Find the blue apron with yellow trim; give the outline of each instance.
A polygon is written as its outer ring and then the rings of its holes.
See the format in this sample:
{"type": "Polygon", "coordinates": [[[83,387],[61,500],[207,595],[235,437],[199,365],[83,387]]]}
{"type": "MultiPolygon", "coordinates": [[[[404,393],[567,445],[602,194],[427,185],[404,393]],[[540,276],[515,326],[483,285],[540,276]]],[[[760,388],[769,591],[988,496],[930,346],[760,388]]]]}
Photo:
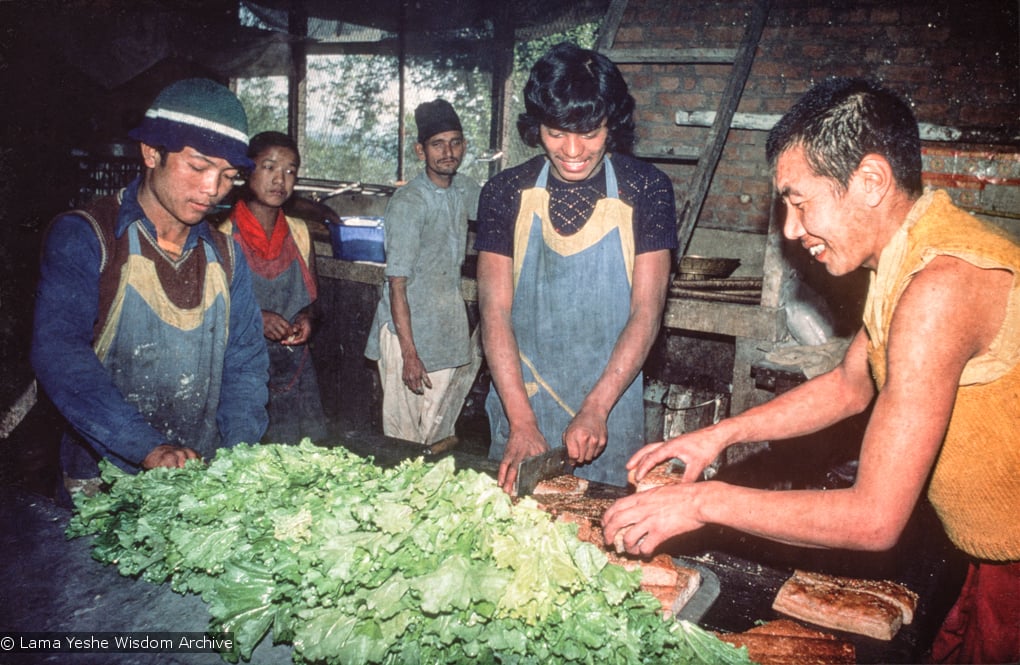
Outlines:
{"type": "Polygon", "coordinates": [[[219,445],[220,437],[216,421],[229,327],[229,286],[227,276],[210,244],[203,241],[206,265],[201,302],[192,309],[180,308],[170,301],[160,283],[155,265],[140,253],[138,222],[128,227],[130,254],[122,270],[120,286],[108,318],[94,345],[96,353],[127,401],[135,405],[149,424],[166,436],[167,442],[192,448],[205,458],[212,457],[219,445]]]}
{"type": "MultiPolygon", "coordinates": [[[[262,440],[275,443],[298,443],[304,436],[316,441],[323,441],[329,434],[310,345],[290,346],[266,339],[266,344],[270,362],[268,411],[269,423],[262,440]]],[[[234,236],[244,251],[252,274],[253,291],[261,309],[275,312],[289,322],[293,322],[297,314],[315,300],[309,266],[312,243],[306,225],[285,217],[290,233],[279,255],[273,259],[263,259],[251,251],[240,232],[235,229],[234,236]]]]}
{"type": "MultiPolygon", "coordinates": [[[[557,233],[550,220],[548,190],[549,162],[542,168],[534,187],[523,192],[515,226],[512,322],[520,352],[524,381],[540,430],[551,448],[563,446],[562,434],[602,374],[629,316],[634,256],[632,209],[620,199],[614,170],[608,156],[604,161],[607,196],[597,202],[592,215],[578,232],[566,237],[557,233]]],[[[608,447],[596,460],[575,470],[575,474],[588,480],[619,486],[627,486],[626,462],[644,443],[643,381],[640,373],[616,403],[608,420],[608,447]]],[[[492,439],[489,457],[501,460],[509,435],[509,426],[498,395],[491,391],[486,403],[492,439]]]]}

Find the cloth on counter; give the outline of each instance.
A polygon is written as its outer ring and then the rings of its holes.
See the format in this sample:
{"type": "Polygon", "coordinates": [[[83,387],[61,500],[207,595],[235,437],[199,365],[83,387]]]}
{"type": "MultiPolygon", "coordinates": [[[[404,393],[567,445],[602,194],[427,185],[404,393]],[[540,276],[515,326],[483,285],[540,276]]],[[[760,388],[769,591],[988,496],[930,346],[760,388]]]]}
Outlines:
{"type": "Polygon", "coordinates": [[[779,347],[767,353],[764,357],[768,362],[787,367],[792,367],[800,369],[806,377],[810,379],[830,371],[842,361],[851,340],[842,338],[830,341],[823,344],[811,346],[793,346],[779,347]]]}

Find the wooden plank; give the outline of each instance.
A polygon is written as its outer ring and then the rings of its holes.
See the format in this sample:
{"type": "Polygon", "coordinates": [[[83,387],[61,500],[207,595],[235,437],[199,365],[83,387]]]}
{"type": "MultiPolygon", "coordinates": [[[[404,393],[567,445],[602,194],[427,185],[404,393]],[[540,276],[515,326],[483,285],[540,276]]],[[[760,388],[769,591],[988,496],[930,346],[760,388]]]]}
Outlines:
{"type": "MultiPolygon", "coordinates": [[[[920,122],[917,127],[922,141],[938,142],[1014,144],[1020,140],[1020,131],[1017,127],[987,128],[960,128],[920,122]]],[[[734,113],[729,128],[736,129],[758,131],[770,131],[783,116],[779,114],[744,113],[734,113]]],[[[677,126],[698,127],[708,127],[714,124],[717,114],[713,111],[693,111],[677,110],[674,115],[674,121],[677,126]]]]}
{"type": "Polygon", "coordinates": [[[755,290],[760,291],[764,282],[762,277],[731,277],[727,278],[687,279],[675,279],[669,287],[687,290],[755,290]]]}
{"type": "Polygon", "coordinates": [[[615,40],[625,10],[627,5],[627,0],[611,0],[604,19],[600,27],[596,40],[595,50],[603,53],[610,49],[615,40]]]}
{"type": "MultiPolygon", "coordinates": [[[[782,292],[783,286],[790,278],[793,269],[788,260],[783,250],[784,238],[782,233],[783,213],[781,206],[777,205],[772,205],[770,210],[769,227],[766,238],[763,267],[762,306],[777,308],[782,306],[782,292]]],[[[769,199],[774,201],[774,190],[770,188],[773,195],[769,199]]]]}
{"type": "Polygon", "coordinates": [[[769,308],[752,305],[714,302],[670,297],[667,301],[662,324],[668,328],[725,335],[772,342],[781,341],[787,333],[785,310],[781,308],[769,308]]]}
{"type": "MultiPolygon", "coordinates": [[[[384,266],[372,263],[362,263],[346,261],[333,258],[330,246],[322,243],[316,243],[316,266],[319,278],[350,281],[366,284],[381,286],[385,282],[384,266]]],[[[461,280],[461,294],[465,301],[472,302],[477,301],[477,283],[475,279],[464,276],[461,280]]]]}
{"type": "Polygon", "coordinates": [[[368,284],[382,285],[384,277],[384,266],[376,264],[352,262],[331,258],[331,251],[329,256],[323,256],[319,251],[319,247],[317,247],[316,268],[320,277],[353,281],[368,284]]]}
{"type": "Polygon", "coordinates": [[[635,151],[634,156],[640,159],[656,162],[682,162],[697,163],[701,157],[700,151],[687,148],[676,148],[660,144],[647,150],[635,151]]]}
{"type": "Polygon", "coordinates": [[[671,49],[635,48],[628,49],[611,49],[603,53],[615,63],[619,64],[733,64],[737,57],[738,49],[702,48],[675,48],[671,49]]]}
{"type": "Polygon", "coordinates": [[[17,427],[21,423],[37,402],[38,396],[38,388],[36,382],[33,378],[12,405],[5,410],[0,416],[0,439],[6,439],[17,427]]]}
{"type": "Polygon", "coordinates": [[[751,17],[725,90],[714,122],[708,134],[705,154],[699,164],[686,198],[681,206],[678,218],[678,257],[686,252],[726,139],[730,124],[752,64],[757,46],[768,15],[768,0],[755,0],[751,17]]]}
{"type": "MultiPolygon", "coordinates": [[[[506,142],[506,137],[513,132],[511,118],[517,119],[511,114],[513,101],[512,89],[515,34],[513,21],[511,16],[510,3],[502,3],[497,6],[493,19],[493,36],[490,44],[492,51],[484,57],[491,58],[491,114],[489,138],[489,145],[494,152],[501,151],[506,142]]],[[[503,167],[502,160],[495,159],[489,163],[488,177],[496,175],[503,167]]]]}
{"type": "Polygon", "coordinates": [[[761,299],[760,293],[750,292],[697,291],[671,288],[669,292],[669,296],[677,298],[687,298],[711,302],[719,302],[751,305],[755,305],[759,304],[761,299]]]}
{"type": "MultiPolygon", "coordinates": [[[[783,116],[776,114],[734,113],[731,119],[730,128],[764,131],[769,131],[779,120],[783,116]]],[[[682,110],[675,111],[674,121],[677,126],[707,127],[714,125],[717,115],[715,111],[698,111],[690,112],[682,110]]]]}

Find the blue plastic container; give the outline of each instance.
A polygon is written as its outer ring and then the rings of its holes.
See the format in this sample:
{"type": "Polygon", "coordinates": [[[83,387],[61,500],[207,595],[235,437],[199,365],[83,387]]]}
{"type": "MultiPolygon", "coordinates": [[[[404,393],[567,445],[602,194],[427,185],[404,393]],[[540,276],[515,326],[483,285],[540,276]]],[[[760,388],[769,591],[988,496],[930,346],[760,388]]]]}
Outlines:
{"type": "Polygon", "coordinates": [[[359,217],[342,217],[340,224],[334,223],[329,224],[334,258],[347,261],[385,264],[384,229],[384,217],[361,216],[359,217]]]}

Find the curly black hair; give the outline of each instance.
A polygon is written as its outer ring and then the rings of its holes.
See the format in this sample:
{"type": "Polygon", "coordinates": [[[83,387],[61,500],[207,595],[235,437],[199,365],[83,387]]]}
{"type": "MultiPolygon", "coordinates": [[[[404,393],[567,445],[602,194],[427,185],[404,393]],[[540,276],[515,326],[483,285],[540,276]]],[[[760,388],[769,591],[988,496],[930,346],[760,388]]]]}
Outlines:
{"type": "Polygon", "coordinates": [[[540,125],[563,131],[585,133],[595,130],[605,121],[608,129],[607,150],[628,155],[632,152],[635,140],[634,108],[636,104],[618,67],[604,55],[564,41],[554,46],[533,65],[524,91],[526,112],[520,115],[516,124],[523,142],[532,148],[540,146],[540,125]]]}

